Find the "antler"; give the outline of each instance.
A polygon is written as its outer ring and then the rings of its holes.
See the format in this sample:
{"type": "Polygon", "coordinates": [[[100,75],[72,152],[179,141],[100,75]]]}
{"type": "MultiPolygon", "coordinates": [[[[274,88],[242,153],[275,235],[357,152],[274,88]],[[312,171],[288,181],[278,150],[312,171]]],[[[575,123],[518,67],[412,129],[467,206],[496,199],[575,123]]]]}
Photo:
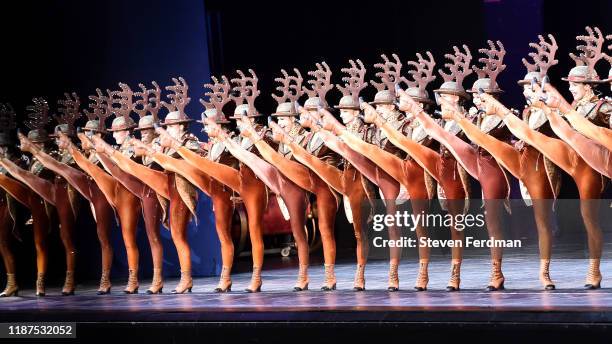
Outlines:
{"type": "Polygon", "coordinates": [[[284,77],[279,77],[274,79],[275,81],[281,84],[275,88],[282,93],[280,96],[272,94],[272,96],[278,104],[285,102],[289,102],[293,103],[299,99],[303,93],[302,89],[302,85],[303,79],[301,74],[297,68],[294,68],[295,76],[290,75],[283,69],[280,70],[284,77]]]}
{"type": "Polygon", "coordinates": [[[281,84],[280,85],[276,87],[276,90],[280,91],[281,95],[279,96],[274,94],[270,95],[275,99],[278,104],[280,104],[284,102],[289,98],[290,90],[290,86],[291,80],[286,70],[282,69],[281,70],[282,75],[283,73],[283,77],[278,77],[273,80],[281,84]]]}
{"type": "Polygon", "coordinates": [[[156,81],[152,81],[154,88],[148,90],[144,84],[140,83],[139,86],[142,92],[135,92],[134,96],[141,98],[134,102],[132,110],[138,114],[141,118],[147,115],[147,113],[151,113],[155,122],[157,122],[157,116],[158,112],[161,107],[161,89],[156,81]]]}
{"type": "Polygon", "coordinates": [[[528,55],[532,58],[534,62],[530,63],[524,58],[521,60],[529,72],[539,71],[541,76],[546,75],[548,69],[552,66],[557,64],[558,60],[555,59],[555,55],[558,48],[556,41],[553,35],[549,34],[548,37],[551,43],[548,43],[542,35],[538,35],[539,43],[529,43],[529,46],[537,50],[534,52],[530,52],[528,55]]]}
{"type": "Polygon", "coordinates": [[[471,53],[469,49],[466,45],[462,45],[462,46],[466,53],[463,53],[457,46],[453,46],[454,54],[445,54],[445,58],[446,58],[452,61],[452,63],[446,63],[443,65],[449,69],[450,73],[448,74],[442,70],[439,70],[439,74],[443,77],[444,81],[450,81],[454,80],[457,84],[461,85],[465,77],[472,73],[472,69],[469,67],[472,57],[471,53]]]}
{"type": "MultiPolygon", "coordinates": [[[[97,96],[89,95],[89,99],[93,101],[93,103],[89,103],[89,107],[93,110],[91,112],[86,109],[83,110],[89,120],[94,120],[97,118],[99,121],[99,130],[102,131],[105,129],[105,123],[106,119],[112,115],[112,104],[110,98],[107,96],[105,96],[101,89],[97,88],[96,90],[97,96]]],[[[111,92],[107,90],[107,92],[111,92]]]]}
{"type": "Polygon", "coordinates": [[[133,108],[133,92],[127,84],[123,83],[119,83],[120,91],[111,91],[107,90],[109,97],[109,108],[116,117],[122,116],[127,119],[128,119],[133,108]]]}
{"type": "Polygon", "coordinates": [[[479,58],[478,61],[484,64],[483,67],[472,66],[472,68],[477,74],[480,79],[487,77],[491,80],[491,84],[494,84],[496,79],[500,72],[504,70],[507,66],[503,64],[503,60],[506,52],[503,44],[499,41],[495,42],[488,40],[487,42],[490,47],[477,50],[481,53],[486,55],[486,57],[479,58]]]}
{"type": "Polygon", "coordinates": [[[336,86],[342,93],[344,95],[351,95],[355,100],[358,96],[360,91],[366,87],[368,83],[365,80],[365,76],[366,70],[361,60],[357,59],[356,62],[352,59],[348,61],[352,66],[349,68],[342,68],[341,71],[349,75],[349,76],[341,78],[345,83],[345,87],[338,84],[336,86]]]}
{"type": "Polygon", "coordinates": [[[74,91],[72,94],[64,93],[66,99],[62,99],[58,100],[58,112],[62,114],[53,116],[59,124],[68,124],[68,132],[74,132],[74,124],[81,114],[80,111],[80,106],[81,104],[80,99],[74,91]]]}
{"type": "Polygon", "coordinates": [[[31,130],[42,129],[49,123],[49,116],[48,118],[49,110],[49,106],[47,102],[44,98],[40,97],[36,97],[32,99],[33,105],[26,106],[26,110],[30,112],[27,116],[28,116],[28,120],[25,121],[26,126],[30,128],[31,130]]]}
{"type": "Polygon", "coordinates": [[[393,59],[394,57],[395,62],[391,62],[385,54],[380,55],[384,61],[383,63],[376,63],[373,67],[382,69],[383,70],[374,74],[381,79],[381,83],[370,80],[370,83],[379,91],[385,90],[385,88],[393,92],[395,91],[395,85],[399,83],[401,79],[400,73],[401,73],[402,64],[399,58],[396,54],[392,54],[393,59]]]}
{"type": "Polygon", "coordinates": [[[295,75],[289,76],[290,81],[293,82],[290,86],[290,91],[288,97],[290,102],[294,103],[299,100],[300,97],[304,94],[302,86],[303,80],[303,78],[300,72],[297,68],[294,68],[295,75]],[[291,90],[292,90],[294,91],[292,93],[291,90]]]}
{"type": "Polygon", "coordinates": [[[321,101],[325,101],[325,97],[327,92],[333,88],[333,86],[331,83],[331,76],[332,72],[330,68],[325,61],[321,63],[316,63],[317,70],[308,72],[308,75],[312,76],[315,78],[307,81],[311,86],[311,90],[304,86],[303,91],[310,97],[314,97],[318,96],[321,100],[321,101]]]}
{"type": "Polygon", "coordinates": [[[212,91],[207,92],[203,95],[208,96],[209,100],[207,103],[204,99],[200,99],[201,104],[207,109],[215,108],[217,111],[217,116],[221,116],[223,107],[227,103],[231,100],[229,95],[231,87],[230,83],[225,75],[221,75],[222,83],[216,77],[212,76],[211,77],[213,84],[204,84],[204,88],[208,88],[212,91]]]}
{"type": "Polygon", "coordinates": [[[181,114],[185,114],[184,109],[191,99],[188,95],[188,85],[183,77],[177,78],[172,78],[174,85],[166,86],[165,89],[173,93],[167,95],[168,99],[170,99],[170,103],[163,101],[160,102],[163,106],[167,108],[169,112],[175,111],[179,111],[181,114]]]}
{"type": "Polygon", "coordinates": [[[435,61],[430,51],[427,51],[426,54],[429,60],[424,59],[420,53],[417,53],[418,62],[410,61],[407,62],[408,65],[416,68],[407,72],[412,76],[413,80],[411,81],[403,77],[401,79],[410,87],[417,87],[422,90],[426,89],[427,85],[434,80],[437,76],[433,75],[433,70],[435,65],[435,61]]]}
{"type": "MultiPolygon", "coordinates": [[[[612,55],[609,55],[605,53],[603,55],[604,60],[605,58],[612,66],[612,55]]],[[[605,39],[612,40],[612,34],[605,37],[607,38],[605,39]]],[[[607,46],[608,50],[612,50],[612,44],[611,44],[607,46]]]]}
{"type": "Polygon", "coordinates": [[[257,76],[252,69],[248,70],[252,77],[247,77],[241,70],[237,70],[238,75],[239,73],[240,78],[231,79],[231,82],[239,84],[233,88],[233,91],[238,93],[238,96],[230,96],[236,103],[238,105],[242,104],[246,101],[250,109],[255,110],[254,103],[255,99],[259,96],[260,92],[257,88],[258,80],[257,76]]]}
{"type": "Polygon", "coordinates": [[[581,53],[577,56],[570,52],[570,57],[575,60],[577,65],[586,65],[590,71],[594,71],[595,64],[603,57],[602,49],[604,41],[603,35],[601,31],[598,27],[592,28],[588,26],[585,28],[588,34],[589,35],[580,35],[576,37],[579,40],[584,42],[584,44],[578,45],[577,48],[581,53]]]}

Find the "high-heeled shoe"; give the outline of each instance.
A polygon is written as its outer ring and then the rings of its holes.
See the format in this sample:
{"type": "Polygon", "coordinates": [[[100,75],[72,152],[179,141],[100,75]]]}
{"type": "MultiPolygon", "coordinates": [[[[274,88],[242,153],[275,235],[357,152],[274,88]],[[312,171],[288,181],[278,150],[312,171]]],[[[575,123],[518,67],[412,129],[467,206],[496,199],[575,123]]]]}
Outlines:
{"type": "Polygon", "coordinates": [[[355,275],[353,291],[365,291],[365,265],[357,265],[357,267],[355,275]]]}
{"type": "Polygon", "coordinates": [[[461,290],[460,289],[460,274],[461,260],[453,260],[452,265],[451,277],[447,285],[446,290],[448,292],[452,292],[461,290]]]}
{"type": "Polygon", "coordinates": [[[37,277],[36,286],[36,296],[42,297],[45,296],[45,277],[44,273],[38,273],[37,277]]]}
{"type": "Polygon", "coordinates": [[[219,282],[217,286],[214,290],[215,292],[220,293],[230,292],[231,291],[232,283],[230,276],[231,269],[232,268],[223,266],[219,282]]]}
{"type": "Polygon", "coordinates": [[[497,291],[504,290],[504,286],[505,278],[502,272],[501,266],[502,260],[500,259],[493,259],[492,262],[492,268],[489,285],[486,287],[486,291],[497,291]]]}
{"type": "Polygon", "coordinates": [[[308,265],[305,265],[301,264],[299,268],[299,272],[297,282],[296,280],[296,285],[294,286],[293,291],[297,292],[304,291],[308,290],[309,281],[308,276],[308,265]]]}
{"type": "Polygon", "coordinates": [[[192,292],[193,282],[191,275],[191,271],[187,270],[183,271],[181,271],[181,277],[179,283],[176,287],[172,292],[174,294],[181,294],[186,292],[190,293],[192,292]]]}
{"type": "Polygon", "coordinates": [[[0,293],[0,297],[5,297],[18,296],[18,288],[15,274],[11,273],[7,273],[7,283],[5,289],[0,293]]]}
{"type": "Polygon", "coordinates": [[[555,290],[555,285],[550,276],[549,269],[550,263],[550,259],[541,259],[540,262],[540,280],[543,285],[545,290],[555,290]]]}
{"type": "Polygon", "coordinates": [[[600,259],[589,259],[589,269],[587,274],[586,281],[584,287],[586,289],[592,290],[601,288],[601,284],[602,276],[600,270],[600,259]]]}
{"type": "Polygon", "coordinates": [[[97,295],[103,295],[110,294],[111,290],[111,284],[109,276],[110,276],[110,271],[108,270],[103,270],[101,276],[99,287],[98,292],[97,290],[97,295]]]}
{"type": "Polygon", "coordinates": [[[128,281],[126,288],[124,289],[124,293],[127,294],[136,294],[138,293],[139,285],[137,273],[137,271],[133,270],[129,270],[129,274],[128,281]]]}
{"type": "Polygon", "coordinates": [[[75,293],[74,278],[74,272],[72,271],[66,271],[65,280],[64,287],[63,285],[62,291],[62,295],[65,296],[74,295],[75,293]]]}
{"type": "Polygon", "coordinates": [[[146,293],[150,295],[153,294],[159,294],[163,293],[163,282],[162,273],[161,269],[156,268],[158,269],[154,269],[154,271],[151,286],[147,289],[146,293]]]}
{"type": "Polygon", "coordinates": [[[414,289],[417,291],[426,291],[429,280],[428,277],[428,266],[429,260],[423,259],[421,259],[419,265],[419,270],[417,278],[414,289]]]}
{"type": "Polygon", "coordinates": [[[325,282],[323,286],[321,288],[322,291],[331,291],[336,290],[336,278],[334,268],[334,264],[325,264],[324,269],[325,267],[325,282]]]}
{"type": "Polygon", "coordinates": [[[251,293],[261,292],[262,283],[261,274],[261,267],[258,267],[254,266],[253,269],[251,281],[249,286],[245,290],[246,292],[251,293]]]}
{"type": "Polygon", "coordinates": [[[387,290],[391,292],[395,292],[399,290],[399,285],[398,264],[392,263],[390,263],[389,268],[388,286],[387,290]]]}

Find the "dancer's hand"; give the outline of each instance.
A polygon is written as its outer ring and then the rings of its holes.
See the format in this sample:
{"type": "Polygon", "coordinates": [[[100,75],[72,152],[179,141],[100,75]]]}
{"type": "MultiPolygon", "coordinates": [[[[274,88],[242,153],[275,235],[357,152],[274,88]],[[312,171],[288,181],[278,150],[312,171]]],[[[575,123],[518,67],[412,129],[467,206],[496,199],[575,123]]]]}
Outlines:
{"type": "Polygon", "coordinates": [[[415,101],[407,92],[397,86],[396,91],[399,96],[399,100],[398,109],[401,111],[415,115],[420,112],[424,111],[420,104],[416,101],[415,101]]]}
{"type": "Polygon", "coordinates": [[[507,114],[511,111],[492,96],[483,92],[479,96],[484,107],[485,113],[488,115],[496,115],[503,118],[507,114]]]}
{"type": "Polygon", "coordinates": [[[251,121],[250,120],[245,114],[238,116],[237,122],[238,128],[240,131],[240,135],[246,138],[253,138],[258,136],[258,135],[253,126],[251,121]]]}
{"type": "MultiPolygon", "coordinates": [[[[534,92],[540,95],[545,94],[545,104],[549,107],[555,109],[559,109],[563,113],[567,113],[572,111],[572,107],[570,103],[559,93],[557,89],[553,87],[550,83],[544,83],[544,91],[539,84],[533,84],[534,92]]],[[[536,105],[534,101],[533,105],[537,107],[541,106],[536,105]]],[[[540,99],[539,102],[543,102],[540,99]]]]}
{"type": "Polygon", "coordinates": [[[20,142],[20,149],[25,152],[29,152],[33,154],[34,154],[39,151],[39,150],[32,141],[28,139],[25,135],[18,131],[17,135],[20,142]]]}
{"type": "Polygon", "coordinates": [[[461,112],[456,109],[456,105],[448,100],[440,96],[439,101],[441,105],[445,105],[443,108],[442,113],[442,117],[458,121],[465,117],[462,112],[461,112]]]}
{"type": "Polygon", "coordinates": [[[292,140],[292,139],[283,128],[282,128],[275,122],[271,122],[270,121],[269,126],[272,131],[272,138],[275,142],[279,142],[285,144],[289,144],[292,140]]]}
{"type": "Polygon", "coordinates": [[[58,146],[60,149],[64,149],[70,151],[68,152],[72,152],[73,146],[72,140],[66,135],[65,134],[60,132],[59,134],[58,132],[58,146]]]}
{"type": "Polygon", "coordinates": [[[138,153],[142,156],[149,156],[154,153],[154,149],[147,144],[138,139],[134,138],[130,138],[129,144],[130,143],[134,148],[135,152],[140,152],[138,153]]]}
{"type": "Polygon", "coordinates": [[[180,142],[173,137],[168,133],[166,129],[159,125],[155,125],[155,130],[156,132],[159,136],[159,143],[161,147],[167,148],[171,148],[175,149],[179,147],[180,147],[180,142]]]}
{"type": "Polygon", "coordinates": [[[331,132],[336,135],[340,135],[344,129],[344,127],[328,110],[321,108],[318,113],[322,116],[322,128],[331,132]]]}
{"type": "MultiPolygon", "coordinates": [[[[95,148],[93,144],[89,138],[85,133],[78,133],[77,136],[79,138],[81,142],[81,146],[83,150],[90,150],[95,148]]],[[[62,133],[58,133],[58,134],[60,138],[60,143],[63,138],[68,139],[69,139],[66,135],[62,133]]]]}
{"type": "Polygon", "coordinates": [[[214,120],[210,118],[207,118],[204,120],[207,127],[207,132],[210,137],[216,137],[221,140],[223,140],[229,137],[228,133],[221,128],[214,120]]]}
{"type": "Polygon", "coordinates": [[[97,153],[106,153],[107,155],[111,155],[113,150],[112,147],[101,138],[96,136],[94,136],[90,138],[97,153]]]}
{"type": "Polygon", "coordinates": [[[361,103],[361,108],[364,112],[364,122],[369,123],[371,123],[379,127],[382,125],[382,118],[373,106],[365,102],[361,103]]]}

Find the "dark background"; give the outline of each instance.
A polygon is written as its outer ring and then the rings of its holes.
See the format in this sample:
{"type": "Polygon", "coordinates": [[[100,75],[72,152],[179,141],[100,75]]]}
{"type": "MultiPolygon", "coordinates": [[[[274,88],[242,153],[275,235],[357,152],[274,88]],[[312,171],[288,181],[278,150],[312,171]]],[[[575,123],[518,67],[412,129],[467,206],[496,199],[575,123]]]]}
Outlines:
{"type": "MultiPolygon", "coordinates": [[[[334,71],[333,82],[340,82],[339,68],[346,66],[348,58],[360,58],[369,69],[367,78],[374,74],[371,65],[379,61],[380,53],[397,53],[404,62],[415,57],[414,53],[431,50],[439,66],[443,63],[443,54],[451,51],[452,45],[467,44],[477,60],[477,49],[485,46],[487,39],[500,40],[505,44],[507,69],[498,80],[506,92],[501,100],[517,109],[523,106],[521,91],[515,82],[526,74],[520,59],[529,53],[528,43],[536,40],[539,33],[554,33],[559,45],[559,65],[550,70],[552,81],[569,97],[566,84],[559,80],[573,65],[567,54],[575,48],[575,36],[583,33],[586,25],[599,26],[604,33],[611,33],[612,1],[561,2],[557,1],[381,1],[213,1],[191,0],[163,1],[73,1],[21,2],[19,7],[3,8],[0,24],[2,29],[2,76],[0,101],[10,101],[21,115],[32,96],[46,96],[52,105],[66,91],[76,91],[85,103],[86,96],[94,93],[95,88],[116,88],[117,82],[125,82],[135,88],[139,82],[157,81],[162,85],[168,85],[172,76],[183,76],[189,82],[192,101],[187,112],[195,119],[202,110],[197,100],[202,94],[201,85],[209,80],[210,73],[235,76],[234,70],[253,68],[259,77],[262,94],[256,103],[261,112],[270,113],[276,106],[269,94],[274,89],[273,80],[282,69],[299,68],[304,76],[316,63],[325,59],[334,71]]],[[[219,272],[219,249],[211,218],[210,202],[203,196],[200,205],[200,223],[189,229],[194,249],[194,274],[207,275],[219,272]]],[[[95,232],[85,218],[78,237],[82,259],[78,262],[82,274],[97,278],[99,257],[95,232]]],[[[166,273],[175,275],[178,271],[174,248],[166,231],[166,273]]],[[[146,239],[141,231],[141,272],[149,273],[150,261],[146,239]]],[[[120,235],[115,231],[117,261],[115,268],[123,274],[126,270],[120,235]]],[[[340,225],[338,246],[353,248],[351,231],[340,225]]],[[[50,266],[57,272],[62,250],[57,239],[50,266]]],[[[340,92],[332,90],[327,99],[332,105],[340,98],[340,92]]],[[[32,271],[33,249],[27,252],[27,271],[32,271]]],[[[365,99],[371,99],[375,89],[369,87],[364,93],[365,99]]],[[[469,87],[476,78],[472,73],[463,85],[469,87]]],[[[599,63],[600,74],[607,73],[607,65],[599,63]]],[[[439,76],[432,86],[438,86],[442,80],[439,76]]],[[[31,240],[21,245],[30,249],[31,240]]]]}

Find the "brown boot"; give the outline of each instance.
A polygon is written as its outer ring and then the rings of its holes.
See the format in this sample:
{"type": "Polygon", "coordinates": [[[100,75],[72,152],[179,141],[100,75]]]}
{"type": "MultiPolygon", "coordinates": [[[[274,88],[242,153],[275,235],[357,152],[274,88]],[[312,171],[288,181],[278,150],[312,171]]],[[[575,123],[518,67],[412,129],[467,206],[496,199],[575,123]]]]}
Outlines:
{"type": "Polygon", "coordinates": [[[7,283],[5,288],[1,294],[0,292],[0,297],[3,297],[18,296],[18,288],[15,274],[9,273],[7,273],[7,283]]]}
{"type": "Polygon", "coordinates": [[[262,285],[261,272],[261,267],[255,266],[253,266],[253,269],[251,281],[249,286],[245,291],[249,293],[253,293],[262,291],[261,290],[262,285]]]}
{"type": "Polygon", "coordinates": [[[417,278],[414,289],[417,291],[426,291],[429,280],[428,277],[428,266],[429,260],[427,259],[421,259],[419,262],[419,270],[417,278]]]}
{"type": "Polygon", "coordinates": [[[365,291],[365,265],[358,265],[356,270],[354,282],[354,286],[353,290],[356,291],[365,291]]]}
{"type": "Polygon", "coordinates": [[[74,280],[74,272],[72,271],[66,271],[65,280],[65,282],[62,290],[62,294],[63,296],[74,295],[75,291],[74,280]]]}
{"type": "Polygon", "coordinates": [[[223,266],[219,282],[217,286],[214,291],[218,293],[230,292],[231,290],[232,283],[230,275],[231,269],[231,267],[229,267],[223,266]]]}
{"type": "Polygon", "coordinates": [[[45,274],[43,273],[38,273],[37,277],[36,286],[36,296],[41,296],[39,297],[45,296],[45,274]]]}
{"type": "Polygon", "coordinates": [[[299,271],[298,278],[295,285],[293,290],[297,292],[302,291],[308,290],[309,281],[308,274],[308,265],[301,264],[299,268],[299,271]]]}
{"type": "Polygon", "coordinates": [[[391,292],[394,292],[399,290],[399,281],[398,268],[399,268],[398,264],[392,263],[390,263],[389,268],[388,284],[388,288],[387,290],[391,292]]]}
{"type": "Polygon", "coordinates": [[[492,269],[489,284],[486,289],[488,291],[495,291],[504,290],[504,285],[505,279],[501,269],[502,259],[492,259],[492,269]]]}
{"type": "Polygon", "coordinates": [[[587,289],[600,289],[601,285],[602,276],[600,270],[600,259],[589,259],[589,268],[584,288],[587,289]]]}
{"type": "Polygon", "coordinates": [[[137,294],[138,292],[139,285],[137,273],[137,270],[129,270],[128,282],[126,288],[124,289],[124,293],[129,294],[137,294]]]}
{"type": "Polygon", "coordinates": [[[163,293],[163,279],[162,270],[158,268],[154,270],[151,286],[149,288],[146,292],[148,294],[154,294],[163,293]]]}
{"type": "Polygon", "coordinates": [[[326,291],[331,291],[336,290],[336,278],[334,268],[334,264],[325,264],[325,283],[321,290],[326,291]]]}
{"type": "Polygon", "coordinates": [[[460,289],[460,273],[461,261],[460,259],[452,260],[452,266],[451,277],[446,288],[446,291],[450,292],[459,291],[460,289]]]}
{"type": "Polygon", "coordinates": [[[103,270],[101,276],[99,287],[98,292],[97,290],[97,295],[101,295],[110,294],[111,288],[110,275],[110,271],[108,270],[103,270]]]}
{"type": "Polygon", "coordinates": [[[181,294],[186,292],[186,291],[190,293],[192,292],[193,282],[190,270],[183,270],[185,271],[181,271],[181,276],[180,280],[178,284],[172,292],[174,294],[181,294]]]}
{"type": "Polygon", "coordinates": [[[540,262],[540,280],[543,285],[545,290],[555,290],[555,285],[553,281],[551,280],[549,270],[550,263],[550,259],[541,259],[540,262]]]}

